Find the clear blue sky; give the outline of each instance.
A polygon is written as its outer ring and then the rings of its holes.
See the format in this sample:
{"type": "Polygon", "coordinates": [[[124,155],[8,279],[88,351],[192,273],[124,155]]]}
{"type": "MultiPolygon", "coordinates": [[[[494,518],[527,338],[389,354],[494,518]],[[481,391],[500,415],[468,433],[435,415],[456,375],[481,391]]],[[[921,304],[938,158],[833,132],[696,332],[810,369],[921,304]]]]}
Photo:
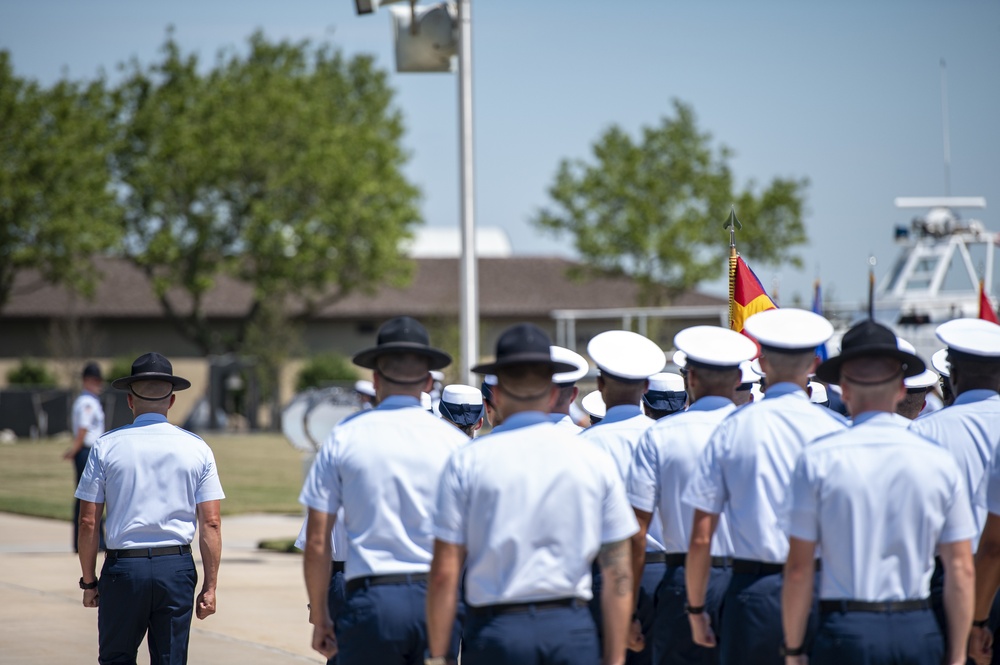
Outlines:
{"type": "MultiPolygon", "coordinates": [[[[505,227],[517,252],[572,255],[571,239],[543,235],[527,223],[534,210],[549,203],[546,192],[561,157],[588,157],[590,145],[613,122],[632,132],[659,120],[675,97],[693,105],[702,128],[737,152],[731,163],[740,182],[766,182],[776,176],[809,177],[807,226],[811,244],[802,251],[806,269],[755,267],[769,291],[778,280],[785,305],[798,293],[808,301],[817,273],[834,299],[856,301],[864,297],[868,253],[877,254],[880,275],[893,259],[892,226],[908,223],[912,213],[893,208],[893,197],[944,194],[939,60],[947,59],[952,153],[952,194],[986,196],[989,208],[976,214],[992,231],[1000,228],[1000,2],[993,0],[846,0],[838,2],[673,0],[593,1],[472,0],[473,18],[478,224],[505,227]]],[[[102,68],[114,79],[116,64],[133,57],[145,62],[155,57],[170,23],[183,48],[200,52],[208,65],[222,47],[242,48],[249,33],[261,27],[269,38],[329,40],[348,53],[373,52],[382,66],[394,70],[388,11],[356,17],[353,0],[177,0],[157,3],[132,0],[0,0],[0,47],[11,51],[16,73],[50,83],[65,73],[72,78],[91,78],[102,68]]],[[[405,143],[413,155],[407,172],[424,192],[423,212],[428,225],[458,225],[457,81],[451,74],[395,74],[390,76],[408,127],[405,143]]],[[[720,244],[728,241],[720,226],[728,211],[719,211],[720,244]]]]}

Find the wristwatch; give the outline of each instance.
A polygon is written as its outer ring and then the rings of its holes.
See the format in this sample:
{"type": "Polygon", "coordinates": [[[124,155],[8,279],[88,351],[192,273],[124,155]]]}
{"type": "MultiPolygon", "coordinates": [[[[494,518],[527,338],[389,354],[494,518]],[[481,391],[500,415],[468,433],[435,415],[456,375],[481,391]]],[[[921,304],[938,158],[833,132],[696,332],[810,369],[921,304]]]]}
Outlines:
{"type": "Polygon", "coordinates": [[[692,615],[703,614],[705,611],[705,605],[697,606],[693,606],[686,602],[684,607],[685,611],[688,615],[692,615]]]}
{"type": "Polygon", "coordinates": [[[789,648],[783,643],[780,648],[779,654],[783,657],[789,657],[805,655],[806,652],[804,643],[798,647],[794,648],[789,648]]]}
{"type": "Polygon", "coordinates": [[[80,589],[85,590],[90,590],[98,588],[98,581],[96,580],[92,582],[88,583],[84,582],[84,578],[82,576],[79,581],[79,585],[80,589]]]}

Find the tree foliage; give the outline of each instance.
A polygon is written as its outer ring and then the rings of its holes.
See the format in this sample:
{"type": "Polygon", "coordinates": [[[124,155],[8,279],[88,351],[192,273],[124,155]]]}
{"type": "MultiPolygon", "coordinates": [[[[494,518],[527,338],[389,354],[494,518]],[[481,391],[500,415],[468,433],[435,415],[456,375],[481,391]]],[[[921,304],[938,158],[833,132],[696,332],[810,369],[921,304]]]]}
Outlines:
{"type": "Polygon", "coordinates": [[[113,138],[112,121],[115,114],[102,79],[84,85],[64,80],[47,89],[14,75],[8,51],[0,51],[0,310],[11,297],[16,273],[29,268],[37,272],[39,286],[44,283],[62,284],[86,294],[94,287],[93,254],[111,248],[120,237],[120,217],[111,185],[109,158],[113,138]]]}
{"type": "Polygon", "coordinates": [[[183,53],[169,35],[160,60],[145,68],[133,62],[115,96],[123,117],[115,167],[122,186],[127,256],[147,273],[166,312],[183,333],[206,353],[237,350],[267,302],[278,300],[302,317],[354,290],[372,290],[381,280],[405,280],[408,267],[396,249],[418,220],[417,191],[400,173],[406,157],[400,146],[403,124],[384,74],[367,55],[347,59],[329,47],[290,42],[270,43],[259,33],[250,38],[248,54],[222,53],[209,73],[201,74],[197,56],[183,53]],[[220,278],[233,277],[253,286],[253,303],[236,331],[226,338],[206,321],[205,298],[220,278]]]}
{"type": "Polygon", "coordinates": [[[562,160],[549,193],[554,205],[540,210],[532,221],[540,228],[571,236],[580,255],[591,271],[606,274],[631,276],[639,285],[644,304],[663,304],[703,282],[722,276],[727,269],[728,236],[721,227],[734,204],[744,227],[736,239],[741,252],[757,263],[802,263],[793,248],[807,242],[803,221],[805,180],[776,178],[757,195],[753,181],[736,193],[728,161],[732,153],[725,145],[714,149],[711,135],[698,130],[694,113],[690,106],[675,100],[673,117],[664,117],[658,126],[643,128],[637,141],[616,125],[608,129],[592,147],[592,161],[562,160]]]}

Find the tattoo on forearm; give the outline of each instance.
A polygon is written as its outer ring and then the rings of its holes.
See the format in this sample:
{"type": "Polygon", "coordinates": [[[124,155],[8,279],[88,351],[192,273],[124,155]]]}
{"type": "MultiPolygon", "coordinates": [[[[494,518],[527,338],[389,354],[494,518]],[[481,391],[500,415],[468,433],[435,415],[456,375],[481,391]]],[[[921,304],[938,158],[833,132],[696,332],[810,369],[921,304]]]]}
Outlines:
{"type": "Polygon", "coordinates": [[[606,544],[601,547],[598,557],[599,564],[601,568],[604,584],[611,586],[616,596],[625,596],[633,593],[633,579],[631,563],[631,541],[627,539],[618,542],[606,544]]]}

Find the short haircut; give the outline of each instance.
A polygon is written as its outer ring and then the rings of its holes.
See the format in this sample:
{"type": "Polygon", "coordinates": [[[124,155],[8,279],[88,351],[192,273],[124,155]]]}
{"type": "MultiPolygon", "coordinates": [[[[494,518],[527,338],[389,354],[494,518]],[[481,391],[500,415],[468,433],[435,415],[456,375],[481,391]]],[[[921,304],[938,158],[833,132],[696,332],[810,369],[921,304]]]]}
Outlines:
{"type": "Polygon", "coordinates": [[[426,356],[413,353],[391,353],[379,357],[376,361],[377,370],[384,380],[399,385],[412,385],[425,379],[429,376],[430,366],[430,359],[426,356]]]}

